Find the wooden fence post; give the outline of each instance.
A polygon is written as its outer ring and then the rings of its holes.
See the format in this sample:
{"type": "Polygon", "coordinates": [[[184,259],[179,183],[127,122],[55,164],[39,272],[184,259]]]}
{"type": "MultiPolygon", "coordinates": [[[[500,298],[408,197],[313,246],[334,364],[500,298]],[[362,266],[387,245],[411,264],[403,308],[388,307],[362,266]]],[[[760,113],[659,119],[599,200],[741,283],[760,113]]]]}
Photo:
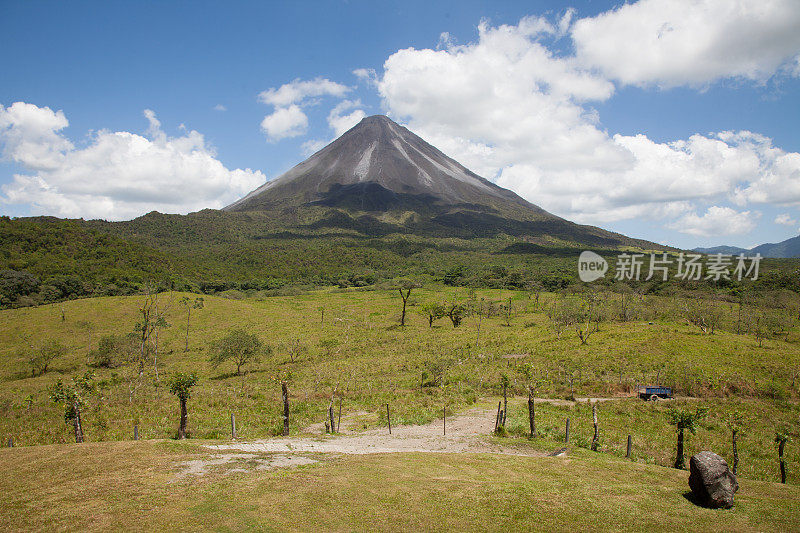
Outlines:
{"type": "Polygon", "coordinates": [[[500,401],[499,400],[498,405],[496,417],[496,422],[494,430],[495,434],[497,432],[500,424],[501,412],[503,411],[501,410],[502,402],[500,401]]]}
{"type": "Polygon", "coordinates": [[[530,437],[534,438],[536,434],[535,415],[534,394],[534,390],[532,386],[529,390],[528,408],[529,414],[530,437]]]}
{"type": "Polygon", "coordinates": [[[8,446],[9,448],[13,448],[14,446],[13,437],[9,437],[8,442],[8,446]]]}
{"type": "Polygon", "coordinates": [[[139,435],[138,424],[135,424],[134,427],[134,440],[137,441],[139,440],[139,435]]]}
{"type": "Polygon", "coordinates": [[[565,443],[568,443],[569,441],[569,437],[570,419],[568,418],[566,418],[565,435],[565,443]]]}
{"type": "Polygon", "coordinates": [[[446,436],[446,407],[443,407],[443,435],[446,436]]]}
{"type": "Polygon", "coordinates": [[[231,411],[231,431],[232,439],[235,440],[237,439],[236,422],[235,417],[235,413],[231,411]]]}
{"type": "Polygon", "coordinates": [[[340,395],[339,407],[338,411],[337,432],[341,432],[341,428],[340,426],[341,422],[342,404],[342,398],[340,395]]]}
{"type": "Polygon", "coordinates": [[[508,409],[507,408],[507,383],[503,382],[503,414],[501,422],[501,426],[505,427],[506,423],[507,413],[508,409]]]}
{"type": "Polygon", "coordinates": [[[288,392],[287,385],[284,380],[281,384],[282,389],[283,411],[283,435],[288,437],[289,433],[289,409],[288,392]]]}
{"type": "Polygon", "coordinates": [[[387,414],[387,420],[389,433],[391,436],[391,421],[390,416],[389,405],[387,402],[386,406],[387,414]]]}
{"type": "Polygon", "coordinates": [[[336,431],[335,417],[334,414],[333,399],[329,405],[328,412],[328,416],[330,421],[331,433],[335,433],[336,431]]]}
{"type": "Polygon", "coordinates": [[[627,439],[627,447],[626,458],[630,459],[631,458],[632,446],[632,436],[628,434],[627,439]]]}
{"type": "Polygon", "coordinates": [[[599,438],[599,432],[597,412],[597,406],[596,402],[592,404],[592,413],[593,419],[594,433],[591,448],[592,451],[597,451],[599,438]]]}

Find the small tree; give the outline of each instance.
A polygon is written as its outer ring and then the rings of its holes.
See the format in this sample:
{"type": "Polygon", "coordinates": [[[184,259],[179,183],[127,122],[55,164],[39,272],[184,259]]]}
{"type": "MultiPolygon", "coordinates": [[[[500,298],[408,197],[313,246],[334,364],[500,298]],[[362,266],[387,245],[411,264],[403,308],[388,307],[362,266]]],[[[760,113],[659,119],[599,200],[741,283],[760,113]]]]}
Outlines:
{"type": "Polygon", "coordinates": [[[572,312],[570,303],[563,296],[552,303],[547,310],[547,314],[550,324],[550,326],[559,338],[566,327],[572,323],[572,312]]]}
{"type": "Polygon", "coordinates": [[[739,462],[737,439],[741,432],[747,422],[745,415],[740,411],[736,410],[728,414],[725,418],[725,423],[731,432],[733,460],[732,467],[732,472],[736,476],[739,462]]]}
{"type": "Polygon", "coordinates": [[[180,304],[186,308],[187,312],[187,323],[185,339],[185,344],[184,351],[187,352],[189,351],[189,341],[190,321],[192,309],[202,309],[204,306],[204,298],[200,297],[194,298],[193,300],[188,297],[181,297],[180,304]]]}
{"type": "Polygon", "coordinates": [[[687,300],[684,305],[684,314],[687,322],[696,326],[704,333],[709,334],[714,334],[715,330],[718,329],[723,317],[722,311],[716,304],[716,302],[707,300],[699,299],[687,300]]]}
{"type": "Polygon", "coordinates": [[[295,362],[295,358],[308,351],[308,347],[306,344],[302,343],[300,339],[296,338],[288,342],[285,347],[290,356],[290,360],[293,364],[295,362]]]}
{"type": "Polygon", "coordinates": [[[67,353],[67,347],[55,338],[44,342],[37,350],[32,352],[29,358],[29,364],[31,368],[31,376],[34,377],[46,373],[51,362],[63,356],[67,353]]]}
{"type": "Polygon", "coordinates": [[[541,283],[537,281],[530,281],[525,284],[525,288],[528,293],[528,299],[533,301],[533,307],[534,311],[538,311],[540,301],[541,293],[543,288],[541,283]]]}
{"type": "Polygon", "coordinates": [[[708,411],[708,407],[700,407],[693,412],[688,410],[670,409],[667,413],[668,418],[672,424],[676,426],[678,432],[677,441],[677,448],[676,459],[674,464],[674,468],[681,469],[685,468],[684,445],[685,436],[683,431],[688,430],[694,435],[698,422],[707,416],[708,411]]]}
{"type": "Polygon", "coordinates": [[[64,422],[73,424],[76,443],[80,443],[84,442],[84,436],[82,427],[81,412],[93,390],[94,386],[93,381],[94,376],[91,371],[87,371],[83,376],[72,379],[72,385],[65,385],[60,378],[50,390],[50,396],[53,402],[60,404],[64,407],[64,422]]]}
{"type": "Polygon", "coordinates": [[[507,304],[500,304],[500,313],[503,319],[504,325],[510,327],[511,325],[511,321],[514,316],[514,310],[512,302],[512,298],[509,298],[507,304]]]}
{"type": "Polygon", "coordinates": [[[460,325],[467,313],[467,307],[462,304],[453,303],[448,306],[446,310],[446,314],[450,319],[454,327],[458,327],[460,325]]]}
{"type": "Polygon", "coordinates": [[[179,373],[174,376],[170,382],[170,392],[178,397],[180,404],[180,420],[178,432],[178,439],[186,439],[186,430],[188,418],[187,406],[187,402],[191,394],[190,390],[197,383],[198,379],[195,373],[185,374],[179,373]]]}
{"type": "Polygon", "coordinates": [[[401,280],[397,288],[399,291],[402,301],[402,310],[400,320],[400,325],[405,327],[405,320],[407,304],[408,299],[413,288],[419,287],[419,284],[409,280],[401,280]]]}
{"type": "Polygon", "coordinates": [[[145,299],[142,305],[139,309],[140,321],[135,324],[134,328],[134,332],[137,336],[139,343],[138,370],[140,375],[144,373],[144,369],[151,353],[156,353],[157,347],[152,346],[151,336],[160,328],[169,326],[163,316],[164,310],[159,308],[158,294],[153,287],[148,286],[146,289],[145,299]]]}
{"type": "Polygon", "coordinates": [[[442,304],[436,303],[427,303],[422,306],[420,310],[421,314],[427,317],[429,321],[429,327],[432,327],[434,321],[446,316],[445,308],[442,304]]]}
{"type": "Polygon", "coordinates": [[[212,354],[210,360],[214,367],[229,360],[233,361],[236,365],[236,374],[241,376],[241,370],[242,366],[259,361],[261,357],[266,351],[270,351],[256,335],[248,333],[239,328],[234,328],[229,331],[227,335],[213,343],[211,347],[212,354]]]}
{"type": "Polygon", "coordinates": [[[577,335],[582,345],[586,345],[590,336],[595,332],[599,331],[599,325],[605,316],[602,308],[603,300],[600,294],[592,292],[585,294],[579,303],[568,306],[568,321],[573,324],[577,335]]]}

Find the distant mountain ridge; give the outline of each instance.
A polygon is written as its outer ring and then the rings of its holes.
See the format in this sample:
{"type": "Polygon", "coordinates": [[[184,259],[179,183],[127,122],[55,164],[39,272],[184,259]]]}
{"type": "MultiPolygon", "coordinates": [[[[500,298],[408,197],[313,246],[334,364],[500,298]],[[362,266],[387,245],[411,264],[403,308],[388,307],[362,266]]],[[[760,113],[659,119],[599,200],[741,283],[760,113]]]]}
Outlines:
{"type": "Polygon", "coordinates": [[[739,248],[740,247],[721,245],[723,246],[719,246],[707,248],[701,248],[701,247],[692,249],[692,251],[704,254],[714,254],[737,255],[743,253],[749,253],[749,249],[739,248]]]}
{"type": "Polygon", "coordinates": [[[696,248],[692,250],[700,253],[711,254],[723,253],[724,254],[736,255],[743,253],[750,255],[760,254],[762,257],[775,258],[800,258],[800,235],[788,239],[778,243],[767,243],[748,249],[730,246],[719,246],[711,248],[696,248]]]}

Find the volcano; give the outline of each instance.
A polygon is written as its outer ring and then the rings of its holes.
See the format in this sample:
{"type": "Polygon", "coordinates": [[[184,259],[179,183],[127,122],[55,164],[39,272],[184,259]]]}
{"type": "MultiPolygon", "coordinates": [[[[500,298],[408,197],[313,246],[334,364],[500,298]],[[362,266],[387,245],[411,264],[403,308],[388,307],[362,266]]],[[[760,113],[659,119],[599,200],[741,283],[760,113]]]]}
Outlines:
{"type": "Polygon", "coordinates": [[[653,250],[657,245],[593,227],[575,224],[550,213],[471,171],[412,132],[385,116],[377,115],[368,117],[313,155],[280,176],[266,183],[224,209],[232,213],[267,212],[288,220],[303,220],[311,228],[337,227],[370,234],[411,233],[436,236],[485,237],[507,234],[538,244],[587,245],[609,247],[632,246],[653,250]]]}

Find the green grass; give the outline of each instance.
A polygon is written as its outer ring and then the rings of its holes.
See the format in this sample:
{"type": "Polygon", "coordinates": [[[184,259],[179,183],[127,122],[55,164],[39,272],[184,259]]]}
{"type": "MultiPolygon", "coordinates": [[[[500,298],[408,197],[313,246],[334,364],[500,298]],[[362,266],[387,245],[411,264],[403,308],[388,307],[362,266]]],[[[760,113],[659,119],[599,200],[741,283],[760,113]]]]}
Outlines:
{"type": "Polygon", "coordinates": [[[0,478],[0,528],[7,530],[121,529],[130,530],[341,530],[356,531],[437,530],[496,531],[519,530],[573,531],[578,530],[626,530],[786,531],[800,529],[800,491],[799,487],[742,479],[733,510],[712,510],[698,507],[688,499],[687,473],[651,465],[631,463],[606,455],[581,451],[569,458],[541,458],[479,454],[395,454],[340,457],[293,469],[228,474],[214,470],[199,478],[176,478],[179,462],[208,455],[195,445],[186,443],[140,442],[118,442],[8,449],[0,450],[0,461],[5,475],[0,478]]]}
{"type": "MultiPolygon", "coordinates": [[[[730,436],[722,421],[724,413],[737,408],[751,415],[752,421],[740,437],[741,472],[744,477],[770,481],[778,478],[773,439],[776,428],[788,431],[791,439],[786,449],[790,483],[799,483],[797,373],[800,363],[796,329],[791,331],[787,340],[768,340],[761,348],[752,337],[723,331],[707,336],[678,318],[667,299],[648,296],[644,304],[653,322],[604,323],[584,347],[569,329],[558,338],[549,328],[547,316],[522,294],[496,290],[477,291],[477,299],[501,301],[513,296],[517,313],[509,328],[499,317],[480,320],[472,316],[456,329],[444,318],[432,329],[416,311],[420,303],[431,300],[447,302],[468,297],[466,289],[436,288],[414,290],[407,328],[397,327],[401,300],[395,291],[320,291],[293,296],[240,300],[206,296],[204,309],[193,312],[189,352],[182,351],[186,316],[178,303],[182,293],[160,294],[170,327],[159,331],[159,382],[150,364],[139,388],[130,394],[131,368],[97,369],[98,390],[83,417],[88,441],[129,440],[138,421],[141,438],[170,438],[177,430],[178,400],[169,394],[164,379],[176,371],[197,371],[201,379],[189,402],[189,428],[195,438],[225,438],[228,434],[230,412],[236,413],[239,436],[247,440],[275,434],[280,425],[279,380],[289,381],[292,433],[321,420],[334,391],[343,397],[344,412],[366,411],[365,427],[384,425],[385,404],[390,402],[394,424],[423,423],[439,417],[444,404],[452,412],[499,393],[501,375],[509,376],[512,394],[527,396],[527,383],[538,382],[540,396],[602,396],[627,393],[636,383],[660,381],[697,396],[712,408],[709,418],[689,441],[689,451],[707,447],[729,458],[730,436]],[[234,326],[244,327],[275,347],[273,354],[241,376],[233,376],[233,365],[212,368],[208,362],[208,344],[234,326]],[[436,364],[445,368],[443,386],[422,387],[422,374],[436,364]],[[285,346],[297,338],[308,350],[292,363],[285,346]],[[320,308],[326,309],[323,325],[320,308]]],[[[0,311],[0,438],[24,445],[71,442],[71,430],[63,421],[63,412],[49,400],[47,389],[56,381],[86,371],[88,352],[103,334],[124,334],[132,331],[143,296],[80,299],[54,305],[0,311]],[[54,338],[63,341],[71,350],[43,376],[29,377],[24,351],[26,346],[54,338]]],[[[663,412],[667,406],[630,401],[600,405],[603,450],[619,455],[627,434],[632,434],[638,460],[667,465],[673,461],[674,433],[663,412]]],[[[540,428],[554,435],[562,430],[563,418],[572,416],[575,442],[586,443],[591,434],[587,407],[561,408],[546,406],[540,410],[540,428]]],[[[510,415],[511,434],[522,434],[526,421],[524,407],[520,405],[510,415]]]]}

